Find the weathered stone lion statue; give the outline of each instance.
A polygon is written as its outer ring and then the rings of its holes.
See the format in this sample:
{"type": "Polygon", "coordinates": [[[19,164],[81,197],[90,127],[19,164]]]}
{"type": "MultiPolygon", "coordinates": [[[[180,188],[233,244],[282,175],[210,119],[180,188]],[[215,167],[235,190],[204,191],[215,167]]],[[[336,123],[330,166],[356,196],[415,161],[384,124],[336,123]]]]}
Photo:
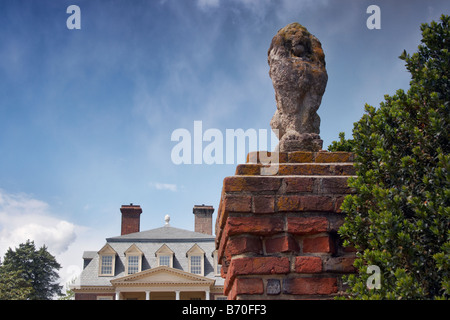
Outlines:
{"type": "Polygon", "coordinates": [[[279,30],[272,40],[268,53],[268,61],[270,68],[269,74],[274,85],[277,109],[270,123],[272,129],[278,129],[278,133],[274,130],[280,140],[277,148],[279,152],[302,151],[321,151],[323,142],[320,138],[320,118],[317,113],[320,104],[324,93],[328,78],[325,66],[325,59],[321,44],[317,38],[308,32],[306,28],[297,23],[292,23],[279,30]]]}

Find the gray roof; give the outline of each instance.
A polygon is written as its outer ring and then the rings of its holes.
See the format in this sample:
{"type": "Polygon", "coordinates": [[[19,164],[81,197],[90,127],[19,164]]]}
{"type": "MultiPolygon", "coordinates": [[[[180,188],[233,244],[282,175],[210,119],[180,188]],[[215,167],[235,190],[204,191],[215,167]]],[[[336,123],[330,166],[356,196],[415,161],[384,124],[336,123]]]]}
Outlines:
{"type": "Polygon", "coordinates": [[[99,254],[95,251],[85,251],[82,258],[85,259],[85,266],[80,276],[80,284],[83,286],[111,286],[110,280],[125,276],[125,265],[126,261],[125,252],[130,246],[134,244],[144,253],[142,261],[142,271],[159,266],[155,252],[165,244],[174,252],[173,267],[184,271],[188,271],[188,259],[185,254],[196,244],[205,252],[204,263],[204,276],[211,278],[216,280],[216,285],[223,285],[224,279],[214,273],[214,262],[213,253],[215,250],[215,237],[205,234],[167,226],[149,230],[105,239],[107,242],[117,253],[116,259],[115,272],[115,276],[98,276],[99,264],[99,254]]]}
{"type": "Polygon", "coordinates": [[[190,241],[188,242],[216,241],[214,236],[205,234],[177,228],[173,227],[169,225],[165,225],[165,226],[158,228],[124,235],[105,239],[109,242],[127,242],[131,241],[138,242],[150,242],[173,241],[190,241]]]}
{"type": "Polygon", "coordinates": [[[82,258],[85,259],[92,259],[97,255],[97,251],[84,251],[83,254],[82,258]]]}

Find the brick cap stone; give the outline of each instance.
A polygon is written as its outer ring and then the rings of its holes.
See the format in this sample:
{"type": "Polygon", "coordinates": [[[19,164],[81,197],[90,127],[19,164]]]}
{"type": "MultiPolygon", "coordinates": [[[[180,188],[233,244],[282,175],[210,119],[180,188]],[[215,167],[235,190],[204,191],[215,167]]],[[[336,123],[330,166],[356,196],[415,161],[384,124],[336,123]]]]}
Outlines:
{"type": "MultiPolygon", "coordinates": [[[[353,162],[355,158],[354,154],[350,152],[331,152],[324,150],[316,152],[306,151],[282,152],[278,152],[278,162],[281,163],[332,163],[353,162]]],[[[276,152],[260,151],[254,151],[248,153],[247,158],[247,163],[262,163],[267,157],[276,158],[274,154],[276,152]]]]}

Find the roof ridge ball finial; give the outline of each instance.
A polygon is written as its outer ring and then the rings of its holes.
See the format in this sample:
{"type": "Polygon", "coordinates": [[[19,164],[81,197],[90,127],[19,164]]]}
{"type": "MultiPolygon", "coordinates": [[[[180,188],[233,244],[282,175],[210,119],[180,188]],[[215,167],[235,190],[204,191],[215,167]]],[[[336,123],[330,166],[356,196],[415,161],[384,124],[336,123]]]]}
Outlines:
{"type": "Polygon", "coordinates": [[[170,218],[171,217],[167,214],[166,214],[164,219],[166,227],[167,226],[169,226],[170,218]]]}

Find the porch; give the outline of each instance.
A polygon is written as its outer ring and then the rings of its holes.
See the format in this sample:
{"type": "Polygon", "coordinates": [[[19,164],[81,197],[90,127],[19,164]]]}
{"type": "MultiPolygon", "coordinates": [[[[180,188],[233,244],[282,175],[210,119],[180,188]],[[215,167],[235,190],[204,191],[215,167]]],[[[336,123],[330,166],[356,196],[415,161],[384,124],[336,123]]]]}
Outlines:
{"type": "MultiPolygon", "coordinates": [[[[136,291],[124,292],[116,291],[115,298],[117,300],[210,300],[210,291],[182,291],[178,290],[174,291],[153,291],[147,290],[143,292],[134,292],[136,291]]],[[[160,290],[168,290],[162,288],[160,290]]]]}
{"type": "Polygon", "coordinates": [[[111,283],[113,285],[115,294],[115,300],[210,300],[210,293],[221,294],[220,289],[215,287],[215,280],[210,278],[190,273],[177,269],[165,266],[161,266],[112,280],[111,283]]]}

